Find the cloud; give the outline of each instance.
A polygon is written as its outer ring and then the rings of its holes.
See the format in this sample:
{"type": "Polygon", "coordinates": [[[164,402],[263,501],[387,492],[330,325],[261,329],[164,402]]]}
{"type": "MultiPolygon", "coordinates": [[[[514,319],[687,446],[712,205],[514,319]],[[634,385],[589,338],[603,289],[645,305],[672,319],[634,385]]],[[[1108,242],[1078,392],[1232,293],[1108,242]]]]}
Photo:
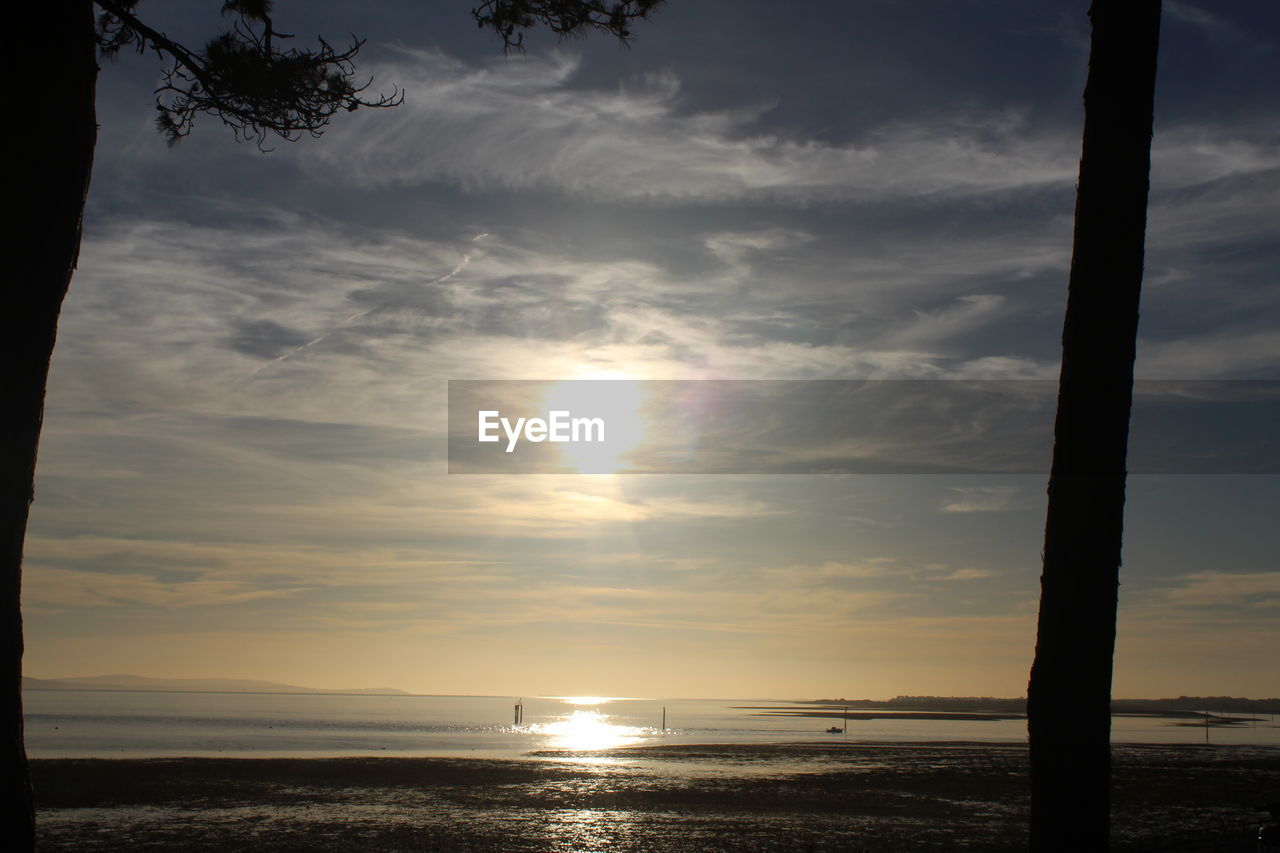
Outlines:
{"type": "Polygon", "coordinates": [[[447,498],[437,501],[428,498],[426,510],[432,515],[432,528],[484,530],[490,537],[577,538],[618,525],[638,525],[656,522],[669,524],[696,523],[711,520],[745,521],[777,515],[780,511],[761,499],[742,497],[703,498],[696,500],[665,496],[629,496],[615,479],[571,476],[535,475],[524,477],[495,477],[480,475],[450,479],[447,498]]]}
{"type": "Polygon", "coordinates": [[[1199,27],[1214,35],[1240,38],[1245,35],[1236,25],[1207,11],[1185,0],[1166,0],[1163,9],[1172,19],[1199,27]]]}
{"type": "Polygon", "coordinates": [[[1140,338],[1135,370],[1141,379],[1199,379],[1234,378],[1241,375],[1266,370],[1274,373],[1280,366],[1280,332],[1269,329],[1222,329],[1161,341],[1140,338]]]}
{"type": "Polygon", "coordinates": [[[350,585],[377,586],[401,582],[407,577],[442,582],[461,575],[471,580],[490,578],[495,569],[493,561],[439,558],[427,549],[412,547],[393,548],[383,545],[371,545],[355,540],[341,546],[279,541],[266,544],[250,541],[199,541],[191,537],[176,539],[83,536],[64,538],[36,535],[28,537],[28,563],[41,571],[65,571],[102,576],[166,578],[174,585],[214,580],[233,586],[252,582],[265,589],[310,589],[350,585]]]}
{"type": "Polygon", "coordinates": [[[912,346],[936,344],[949,340],[960,334],[970,332],[986,325],[1005,308],[1005,299],[1001,295],[980,293],[961,296],[955,302],[933,310],[917,310],[909,323],[891,332],[892,338],[901,345],[912,346]]]}
{"type": "Polygon", "coordinates": [[[829,561],[819,564],[794,564],[784,567],[761,570],[762,576],[784,580],[791,585],[804,586],[817,586],[840,585],[847,581],[903,575],[906,571],[894,558],[871,558],[860,562],[845,562],[829,561]]]}
{"type": "MultiPolygon", "coordinates": [[[[444,181],[477,190],[545,189],[590,197],[677,203],[755,199],[791,203],[983,196],[1017,190],[1070,187],[1078,174],[1079,130],[1031,126],[1017,111],[980,114],[962,112],[883,124],[841,144],[758,130],[769,105],[711,111],[685,109],[679,79],[669,73],[652,73],[610,89],[584,87],[581,60],[565,54],[514,58],[472,66],[438,52],[402,50],[403,59],[375,73],[404,83],[410,98],[398,110],[358,115],[327,132],[325,145],[302,150],[302,162],[316,174],[366,187],[444,181]]],[[[1182,186],[1277,168],[1278,156],[1265,133],[1245,134],[1207,126],[1162,128],[1156,136],[1153,155],[1156,186],[1182,186]]]]}
{"type": "Polygon", "coordinates": [[[974,513],[1003,512],[1021,508],[1018,499],[1021,490],[1013,486],[989,486],[987,487],[954,487],[947,490],[952,494],[944,500],[940,511],[947,513],[974,513]]]}
{"type": "Polygon", "coordinates": [[[1264,116],[1245,124],[1237,125],[1228,131],[1222,127],[1208,124],[1185,124],[1168,127],[1157,127],[1152,147],[1152,186],[1156,189],[1191,187],[1235,176],[1262,174],[1280,169],[1280,153],[1273,144],[1279,129],[1272,117],[1264,116]]]}
{"type": "Polygon", "coordinates": [[[366,186],[446,180],[471,188],[552,189],[590,196],[679,201],[767,198],[800,201],[979,194],[1070,182],[1075,176],[1078,145],[1072,139],[1029,131],[1016,114],[982,117],[959,115],[879,128],[858,142],[839,145],[760,132],[754,128],[767,106],[715,111],[687,111],[682,106],[680,81],[669,73],[650,74],[611,90],[582,88],[579,59],[563,54],[470,66],[437,52],[405,51],[402,62],[374,71],[381,78],[398,80],[410,94],[404,107],[374,115],[357,116],[328,132],[325,145],[306,149],[303,161],[316,172],[366,186]]]}
{"type": "Polygon", "coordinates": [[[1280,607],[1280,571],[1250,573],[1221,571],[1206,571],[1187,574],[1177,580],[1178,585],[1165,590],[1165,598],[1169,604],[1179,607],[1199,607],[1226,606],[1242,608],[1271,608],[1280,607]]]}
{"type": "Polygon", "coordinates": [[[995,573],[989,570],[969,568],[967,569],[959,569],[936,578],[942,581],[961,581],[985,579],[994,576],[995,573]]]}
{"type": "Polygon", "coordinates": [[[149,608],[179,608],[233,605],[264,599],[275,599],[300,593],[304,588],[284,589],[261,588],[260,582],[247,580],[229,581],[202,579],[179,581],[164,581],[145,574],[112,574],[51,568],[27,572],[24,597],[30,604],[44,611],[69,607],[96,608],[140,605],[149,608]]]}
{"type": "Polygon", "coordinates": [[[270,320],[244,320],[237,323],[231,342],[231,347],[238,352],[264,359],[276,359],[289,352],[305,345],[311,340],[309,336],[287,328],[270,320]]]}
{"type": "Polygon", "coordinates": [[[234,227],[122,219],[86,239],[80,271],[64,317],[50,403],[84,411],[159,410],[327,422],[339,411],[348,423],[436,430],[445,378],[573,378],[610,371],[646,378],[1025,377],[1047,369],[1027,356],[985,352],[968,362],[945,351],[951,338],[977,332],[1014,309],[1003,295],[977,293],[919,307],[920,293],[942,288],[949,277],[1020,275],[1030,261],[1015,245],[978,249],[961,241],[930,264],[881,263],[860,253],[854,258],[856,285],[804,283],[806,300],[789,304],[778,286],[743,288],[756,279],[772,279],[779,264],[789,285],[805,271],[787,270],[788,256],[817,240],[799,230],[714,231],[689,235],[685,244],[709,250],[717,263],[693,277],[641,256],[598,259],[496,233],[454,241],[393,231],[360,230],[262,208],[234,227]],[[842,312],[867,328],[852,341],[822,340],[822,325],[842,312]],[[790,340],[786,328],[803,329],[817,340],[790,340]]]}

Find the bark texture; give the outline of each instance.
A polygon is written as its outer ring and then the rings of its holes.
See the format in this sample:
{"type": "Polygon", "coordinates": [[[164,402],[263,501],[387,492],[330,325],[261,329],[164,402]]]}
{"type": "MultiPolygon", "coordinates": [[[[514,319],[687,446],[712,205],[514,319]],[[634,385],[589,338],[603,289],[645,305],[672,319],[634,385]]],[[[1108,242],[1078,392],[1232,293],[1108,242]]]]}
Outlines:
{"type": "Polygon", "coordinates": [[[12,210],[17,218],[13,269],[0,316],[0,398],[2,402],[0,464],[0,605],[4,647],[0,659],[0,696],[5,756],[4,799],[9,850],[32,850],[34,843],[33,804],[24,748],[21,685],[23,645],[20,592],[22,554],[29,508],[33,496],[35,463],[42,418],[45,388],[60,308],[76,263],[96,136],[94,97],[97,69],[93,6],[89,0],[47,0],[15,7],[20,41],[18,68],[39,73],[28,82],[34,95],[23,99],[22,113],[11,127],[25,130],[24,139],[17,140],[9,174],[12,210]]]}
{"type": "Polygon", "coordinates": [[[1028,693],[1032,789],[1031,842],[1032,851],[1102,851],[1108,849],[1110,808],[1110,698],[1126,477],[1126,455],[1144,249],[1160,0],[1095,0],[1089,12],[1093,29],[1088,78],[1084,98],[1085,120],[1053,456],[1049,485],[1038,634],[1028,693]]]}

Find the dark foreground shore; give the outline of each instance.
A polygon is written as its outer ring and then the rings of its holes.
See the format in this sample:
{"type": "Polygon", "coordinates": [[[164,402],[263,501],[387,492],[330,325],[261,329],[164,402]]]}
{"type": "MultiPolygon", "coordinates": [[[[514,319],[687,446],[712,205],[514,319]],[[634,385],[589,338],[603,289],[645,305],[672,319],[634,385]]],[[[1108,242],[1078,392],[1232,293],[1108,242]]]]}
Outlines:
{"type": "MultiPolygon", "coordinates": [[[[934,850],[1010,851],[1026,849],[1026,747],[985,744],[843,744],[649,747],[522,760],[415,758],[284,759],[46,759],[33,761],[32,773],[37,792],[40,850],[336,851],[627,851],[658,853],[721,851],[897,851],[934,850]]],[[[1252,820],[1260,804],[1280,799],[1280,747],[1129,746],[1116,748],[1114,825],[1118,850],[1169,832],[1252,820]]]]}

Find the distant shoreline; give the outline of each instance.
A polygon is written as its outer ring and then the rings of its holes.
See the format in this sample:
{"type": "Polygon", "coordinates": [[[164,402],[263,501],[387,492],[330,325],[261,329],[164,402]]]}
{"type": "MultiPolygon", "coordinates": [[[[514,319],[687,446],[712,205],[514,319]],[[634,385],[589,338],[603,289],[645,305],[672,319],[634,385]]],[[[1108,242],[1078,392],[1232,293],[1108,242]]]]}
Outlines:
{"type": "Polygon", "coordinates": [[[119,674],[103,676],[44,679],[24,675],[21,682],[22,690],[63,691],[159,692],[289,695],[409,695],[405,691],[388,687],[325,689],[249,679],[201,678],[177,679],[148,677],[119,674]]]}
{"type": "MultiPolygon", "coordinates": [[[[401,692],[390,693],[346,691],[298,690],[294,691],[286,690],[228,690],[126,687],[38,687],[24,686],[22,691],[49,692],[96,692],[149,694],[154,693],[233,695],[327,696],[341,696],[398,697],[431,696],[435,694],[412,694],[401,692]]],[[[508,698],[506,697],[473,697],[477,698],[508,698]]],[[[439,694],[443,697],[450,694],[439,694]]]]}
{"type": "MultiPolygon", "coordinates": [[[[843,718],[847,712],[849,719],[917,719],[1004,720],[1025,718],[1025,698],[902,696],[887,700],[855,699],[743,699],[675,697],[648,697],[649,701],[675,701],[723,702],[735,710],[758,711],[760,716],[788,716],[822,718],[843,718]]],[[[372,688],[326,689],[238,679],[156,679],[139,676],[118,675],[87,678],[43,679],[23,675],[22,690],[48,692],[180,693],[193,694],[361,696],[380,697],[461,698],[507,700],[516,698],[516,694],[419,694],[388,687],[372,688]]],[[[1230,725],[1232,715],[1280,715],[1280,698],[1251,699],[1243,697],[1183,697],[1162,699],[1112,699],[1112,716],[1204,719],[1206,714],[1230,725]]],[[[632,700],[638,697],[601,697],[610,702],[632,700]]],[[[559,698],[546,694],[524,694],[535,698],[559,698]]]]}

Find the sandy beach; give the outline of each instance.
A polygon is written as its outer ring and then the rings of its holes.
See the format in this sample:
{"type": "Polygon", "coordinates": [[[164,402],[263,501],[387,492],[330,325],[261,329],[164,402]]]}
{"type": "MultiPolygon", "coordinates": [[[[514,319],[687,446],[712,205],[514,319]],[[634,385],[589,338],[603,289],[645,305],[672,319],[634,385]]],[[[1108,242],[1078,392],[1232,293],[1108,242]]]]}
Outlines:
{"type": "MultiPolygon", "coordinates": [[[[1023,850],[1027,803],[1026,747],[972,743],[878,744],[852,743],[656,747],[585,754],[543,754],[520,760],[423,758],[263,759],[42,759],[33,762],[42,850],[177,849],[207,851],[363,850],[392,851],[768,851],[1023,850]]],[[[1119,848],[1174,831],[1250,821],[1261,804],[1278,798],[1280,747],[1118,746],[1115,764],[1115,837],[1119,848]]]]}

